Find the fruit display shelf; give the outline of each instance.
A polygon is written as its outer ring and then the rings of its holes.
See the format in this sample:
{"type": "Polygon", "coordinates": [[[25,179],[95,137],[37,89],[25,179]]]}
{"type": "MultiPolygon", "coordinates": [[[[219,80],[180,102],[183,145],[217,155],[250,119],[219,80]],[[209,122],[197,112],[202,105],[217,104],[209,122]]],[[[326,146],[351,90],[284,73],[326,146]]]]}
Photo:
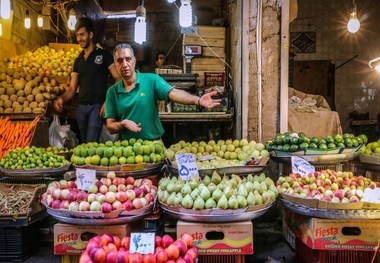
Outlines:
{"type": "Polygon", "coordinates": [[[14,179],[24,180],[37,179],[49,177],[56,177],[61,176],[70,169],[70,164],[66,164],[61,167],[57,168],[41,168],[19,169],[10,169],[0,168],[0,173],[2,177],[6,177],[14,179]]]}
{"type": "Polygon", "coordinates": [[[114,218],[81,218],[67,217],[60,215],[55,215],[49,214],[52,216],[57,220],[63,223],[71,224],[75,225],[96,226],[103,225],[101,226],[109,225],[113,225],[126,224],[139,221],[150,215],[151,211],[142,214],[130,216],[121,216],[114,218]]]}
{"type": "Polygon", "coordinates": [[[275,205],[276,201],[273,201],[267,204],[254,206],[252,210],[248,209],[244,209],[244,211],[231,210],[213,209],[203,210],[183,209],[178,209],[170,207],[160,202],[160,205],[164,212],[176,219],[193,222],[212,223],[219,223],[240,222],[257,218],[261,216],[267,212],[271,207],[275,205]],[[190,211],[192,212],[185,212],[190,211]]]}
{"type": "MultiPolygon", "coordinates": [[[[346,162],[353,160],[358,156],[359,156],[359,152],[352,152],[350,153],[331,154],[321,155],[296,155],[296,156],[304,159],[310,163],[315,165],[322,164],[334,164],[346,162]]],[[[291,163],[291,155],[285,156],[279,156],[271,153],[271,159],[279,163],[291,163]]]]}
{"type": "MultiPolygon", "coordinates": [[[[241,175],[254,174],[262,172],[266,167],[266,165],[246,165],[244,166],[236,166],[222,167],[216,168],[200,169],[198,170],[201,177],[208,175],[212,175],[212,174],[215,170],[217,173],[226,174],[234,174],[241,175]]],[[[178,169],[177,167],[172,165],[168,165],[168,169],[171,174],[174,175],[178,175],[178,169]]]]}
{"type": "Polygon", "coordinates": [[[314,217],[330,219],[362,219],[366,220],[373,219],[380,219],[380,210],[371,209],[321,209],[300,204],[289,201],[284,199],[280,199],[283,205],[294,212],[300,214],[307,216],[314,217]]]}
{"type": "Polygon", "coordinates": [[[84,165],[84,166],[73,165],[76,169],[80,168],[85,169],[92,169],[96,171],[96,177],[106,177],[108,172],[115,172],[116,176],[121,177],[126,177],[131,176],[135,178],[140,178],[145,177],[149,175],[158,174],[162,171],[164,164],[162,161],[162,163],[148,164],[149,163],[133,164],[128,164],[109,166],[84,165]]]}
{"type": "Polygon", "coordinates": [[[91,211],[83,212],[78,212],[72,211],[65,209],[55,209],[48,207],[44,202],[43,204],[47,209],[47,213],[53,217],[57,220],[63,223],[73,224],[78,225],[113,225],[130,223],[138,221],[148,216],[152,213],[153,209],[153,203],[145,208],[133,211],[126,211],[116,210],[106,214],[101,212],[89,212],[91,211]]]}

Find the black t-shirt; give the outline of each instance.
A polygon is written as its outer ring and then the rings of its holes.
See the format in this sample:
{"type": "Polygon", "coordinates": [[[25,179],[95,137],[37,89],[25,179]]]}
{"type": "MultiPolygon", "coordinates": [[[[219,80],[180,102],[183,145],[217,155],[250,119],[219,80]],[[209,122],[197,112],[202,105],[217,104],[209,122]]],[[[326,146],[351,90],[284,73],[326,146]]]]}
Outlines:
{"type": "Polygon", "coordinates": [[[95,104],[99,103],[102,104],[105,100],[109,75],[109,67],[113,64],[113,59],[112,55],[109,51],[96,47],[91,53],[85,61],[84,56],[84,51],[82,51],[76,59],[74,63],[73,71],[79,74],[79,89],[78,104],[95,104]]]}

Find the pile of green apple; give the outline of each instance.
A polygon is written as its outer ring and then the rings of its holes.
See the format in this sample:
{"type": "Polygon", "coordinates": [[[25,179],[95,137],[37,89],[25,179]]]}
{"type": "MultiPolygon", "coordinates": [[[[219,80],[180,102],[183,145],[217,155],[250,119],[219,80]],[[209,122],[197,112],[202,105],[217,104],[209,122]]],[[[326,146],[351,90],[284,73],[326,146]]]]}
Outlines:
{"type": "Polygon", "coordinates": [[[317,171],[303,176],[297,173],[291,173],[288,177],[280,176],[276,184],[279,192],[302,198],[312,198],[328,202],[341,203],[351,203],[358,202],[362,199],[364,191],[367,188],[375,189],[377,184],[370,179],[363,176],[356,176],[351,172],[328,170],[317,171]]]}
{"type": "Polygon", "coordinates": [[[160,180],[157,195],[160,202],[168,206],[181,206],[184,208],[198,210],[218,208],[219,209],[237,209],[257,205],[267,204],[275,200],[278,194],[276,187],[271,178],[266,177],[264,173],[254,176],[250,174],[245,177],[241,177],[234,174],[230,176],[224,175],[223,177],[214,171],[211,177],[207,175],[202,179],[198,177],[194,177],[190,180],[186,182],[179,178],[175,177],[165,177],[160,180]]]}
{"type": "Polygon", "coordinates": [[[167,149],[165,151],[165,156],[175,164],[175,155],[183,153],[192,153],[197,161],[197,165],[199,169],[215,168],[232,166],[245,165],[246,161],[250,159],[254,159],[262,157],[269,157],[269,153],[265,148],[264,144],[255,142],[254,140],[249,141],[246,139],[236,140],[228,139],[226,140],[211,140],[207,142],[203,141],[197,142],[196,141],[190,142],[186,142],[182,140],[177,143],[172,145],[167,149]],[[203,158],[208,157],[210,158],[203,158]]]}
{"type": "Polygon", "coordinates": [[[153,141],[131,138],[132,139],[113,142],[111,140],[104,143],[90,142],[79,145],[73,149],[73,154],[71,158],[71,162],[76,165],[82,166],[83,165],[94,165],[107,166],[127,164],[154,163],[159,163],[163,161],[165,157],[164,154],[164,147],[162,141],[153,141]]]}
{"type": "Polygon", "coordinates": [[[369,143],[363,147],[362,146],[361,153],[368,155],[376,154],[380,155],[380,138],[379,140],[369,143]]]}

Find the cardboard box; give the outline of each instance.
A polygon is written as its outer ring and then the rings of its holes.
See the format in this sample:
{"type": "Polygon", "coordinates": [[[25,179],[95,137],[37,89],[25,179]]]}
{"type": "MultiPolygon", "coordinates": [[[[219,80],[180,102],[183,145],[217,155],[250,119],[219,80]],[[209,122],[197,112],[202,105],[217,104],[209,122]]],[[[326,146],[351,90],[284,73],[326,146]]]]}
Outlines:
{"type": "Polygon", "coordinates": [[[327,219],[309,217],[295,213],[287,209],[283,209],[283,233],[285,238],[294,246],[294,239],[297,238],[311,248],[321,250],[344,250],[367,251],[374,251],[380,236],[380,220],[349,220],[327,219]]]}
{"type": "Polygon", "coordinates": [[[374,251],[366,251],[344,250],[318,250],[312,249],[305,244],[296,237],[295,244],[295,258],[296,262],[309,263],[354,263],[365,262],[380,263],[380,253],[376,253],[376,257],[374,251]]]}
{"type": "Polygon", "coordinates": [[[253,226],[251,221],[238,222],[234,223],[198,223],[186,222],[179,220],[177,224],[177,239],[184,233],[188,233],[192,235],[194,239],[194,244],[198,249],[198,255],[220,255],[253,254],[253,226]]]}
{"type": "Polygon", "coordinates": [[[130,234],[130,228],[128,224],[105,226],[89,226],[73,225],[61,223],[54,224],[54,254],[59,255],[80,255],[85,248],[88,242],[92,237],[106,233],[117,236],[121,238],[125,236],[130,234]]]}

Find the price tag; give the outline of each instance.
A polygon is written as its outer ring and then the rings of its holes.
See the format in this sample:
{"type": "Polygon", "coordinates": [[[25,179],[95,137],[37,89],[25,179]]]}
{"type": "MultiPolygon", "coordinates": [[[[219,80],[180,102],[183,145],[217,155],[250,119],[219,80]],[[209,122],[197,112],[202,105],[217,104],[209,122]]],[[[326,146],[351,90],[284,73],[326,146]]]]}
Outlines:
{"type": "Polygon", "coordinates": [[[364,191],[363,197],[362,200],[363,201],[371,203],[375,203],[380,204],[380,188],[370,189],[372,188],[366,188],[364,191]]]}
{"type": "Polygon", "coordinates": [[[191,179],[194,175],[195,176],[199,177],[199,174],[195,159],[194,158],[193,154],[189,153],[185,153],[183,154],[176,154],[175,156],[178,166],[178,172],[180,177],[183,181],[187,181],[191,179]]]}
{"type": "Polygon", "coordinates": [[[302,175],[306,175],[310,173],[314,173],[315,171],[315,167],[305,160],[301,158],[296,156],[292,156],[291,158],[292,168],[292,172],[294,173],[298,173],[302,175]]]}
{"type": "Polygon", "coordinates": [[[154,254],[155,246],[155,233],[153,232],[143,233],[138,232],[134,233],[131,233],[130,246],[130,253],[134,253],[136,252],[142,254],[150,254],[148,253],[154,254]]]}
{"type": "Polygon", "coordinates": [[[78,189],[85,190],[87,190],[89,185],[94,184],[95,184],[97,180],[96,177],[96,172],[95,170],[87,169],[76,169],[77,185],[78,189]]]}

